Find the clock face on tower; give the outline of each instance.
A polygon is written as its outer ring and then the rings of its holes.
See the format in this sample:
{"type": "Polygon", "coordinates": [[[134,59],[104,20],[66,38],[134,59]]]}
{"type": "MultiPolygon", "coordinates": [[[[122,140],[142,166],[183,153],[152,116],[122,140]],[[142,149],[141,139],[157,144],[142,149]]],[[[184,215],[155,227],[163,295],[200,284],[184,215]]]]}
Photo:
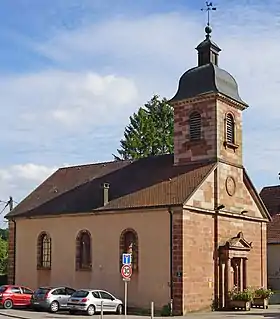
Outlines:
{"type": "Polygon", "coordinates": [[[233,196],[235,192],[236,188],[236,186],[234,178],[230,176],[228,176],[226,180],[226,189],[229,196],[233,196]]]}

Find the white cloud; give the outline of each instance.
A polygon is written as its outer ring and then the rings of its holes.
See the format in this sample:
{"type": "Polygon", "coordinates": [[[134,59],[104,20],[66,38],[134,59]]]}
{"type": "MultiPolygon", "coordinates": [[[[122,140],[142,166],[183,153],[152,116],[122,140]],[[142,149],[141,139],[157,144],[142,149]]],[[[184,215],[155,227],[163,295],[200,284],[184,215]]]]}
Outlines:
{"type": "Polygon", "coordinates": [[[9,180],[13,177],[12,176],[9,172],[8,170],[2,169],[0,171],[0,181],[5,182],[8,180],[9,180]]]}
{"type": "Polygon", "coordinates": [[[133,110],[131,106],[136,103],[138,96],[137,88],[131,79],[119,76],[111,75],[102,76],[94,72],[81,73],[77,72],[47,71],[36,74],[24,75],[24,76],[0,79],[0,103],[6,106],[9,111],[7,114],[11,120],[11,114],[14,113],[16,119],[24,120],[17,125],[22,128],[26,123],[35,125],[40,123],[40,125],[52,123],[52,129],[61,124],[72,125],[72,129],[80,129],[79,124],[89,125],[102,123],[105,125],[122,119],[124,115],[128,115],[133,110]],[[56,125],[53,120],[58,121],[56,125]]]}
{"type": "Polygon", "coordinates": [[[0,219],[0,228],[7,227],[6,222],[2,220],[2,219],[8,211],[8,205],[4,210],[5,206],[5,201],[6,203],[11,195],[16,204],[24,198],[30,192],[34,189],[48,177],[57,170],[57,167],[49,167],[42,165],[37,165],[33,163],[27,163],[25,164],[20,164],[8,166],[0,169],[0,212],[2,212],[0,219]]]}
{"type": "Polygon", "coordinates": [[[41,182],[51,174],[58,168],[56,167],[47,167],[43,165],[38,165],[31,163],[26,163],[28,164],[14,165],[9,169],[7,170],[9,171],[11,176],[19,178],[36,182],[41,182]]]}
{"type": "Polygon", "coordinates": [[[52,117],[62,123],[67,125],[84,124],[97,124],[102,123],[106,125],[115,121],[121,120],[123,115],[128,115],[132,110],[131,106],[137,101],[137,89],[134,83],[130,80],[123,77],[118,77],[113,75],[103,76],[93,73],[89,73],[84,75],[77,74],[73,74],[64,85],[64,89],[60,93],[61,98],[57,105],[58,105],[51,113],[52,117]]]}
{"type": "MultiPolygon", "coordinates": [[[[197,26],[196,20],[191,17],[186,17],[178,13],[169,13],[167,14],[159,14],[149,15],[136,19],[133,17],[123,17],[102,21],[97,24],[89,25],[80,29],[64,33],[57,32],[58,34],[45,43],[38,44],[36,49],[49,58],[62,62],[69,61],[82,54],[83,58],[87,58],[92,56],[92,54],[99,55],[105,54],[115,58],[123,58],[134,61],[136,65],[145,58],[148,58],[147,62],[158,59],[167,61],[174,64],[178,58],[178,54],[181,56],[187,52],[180,49],[186,47],[188,41],[193,42],[197,38],[198,32],[193,32],[186,35],[186,30],[194,30],[197,26]],[[185,41],[182,41],[182,34],[185,34],[185,41]],[[87,40],[92,37],[92,41],[87,40]]],[[[144,65],[145,69],[149,66],[144,65]]],[[[78,63],[82,63],[81,59],[78,63]]]]}
{"type": "Polygon", "coordinates": [[[28,194],[25,192],[30,191],[36,187],[41,183],[54,172],[57,170],[57,167],[48,167],[44,165],[39,165],[32,163],[27,163],[23,164],[12,165],[1,169],[0,172],[0,193],[1,195],[0,200],[4,201],[8,200],[9,196],[13,196],[15,201],[19,201],[28,194]]]}

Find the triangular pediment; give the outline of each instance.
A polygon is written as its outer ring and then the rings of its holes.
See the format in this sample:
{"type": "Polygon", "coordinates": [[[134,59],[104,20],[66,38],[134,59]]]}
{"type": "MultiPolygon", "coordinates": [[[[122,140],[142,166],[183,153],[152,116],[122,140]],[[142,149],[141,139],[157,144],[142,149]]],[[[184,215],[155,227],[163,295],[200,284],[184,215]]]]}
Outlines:
{"type": "Polygon", "coordinates": [[[244,237],[242,232],[239,232],[236,236],[229,239],[223,247],[231,250],[250,250],[252,247],[252,243],[247,241],[244,237]]]}

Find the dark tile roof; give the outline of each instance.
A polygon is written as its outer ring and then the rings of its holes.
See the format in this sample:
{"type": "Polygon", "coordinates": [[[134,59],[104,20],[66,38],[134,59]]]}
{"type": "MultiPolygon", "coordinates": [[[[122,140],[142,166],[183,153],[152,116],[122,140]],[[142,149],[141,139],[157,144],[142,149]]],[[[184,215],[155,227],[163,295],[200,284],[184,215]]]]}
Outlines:
{"type": "Polygon", "coordinates": [[[135,161],[118,161],[62,168],[58,170],[45,181],[17,206],[5,217],[9,218],[20,216],[54,215],[66,213],[88,212],[94,210],[111,210],[146,207],[152,207],[182,204],[191,194],[203,180],[215,165],[215,163],[191,163],[187,165],[177,166],[173,166],[173,155],[162,155],[164,156],[151,157],[135,161]],[[105,207],[103,204],[103,183],[109,183],[109,202],[105,207]]]}
{"type": "Polygon", "coordinates": [[[280,243],[280,214],[274,214],[276,215],[272,216],[272,221],[268,223],[267,228],[267,243],[270,244],[276,243],[280,243]]]}
{"type": "Polygon", "coordinates": [[[274,185],[276,186],[271,186],[265,187],[261,190],[260,195],[260,196],[271,216],[280,213],[280,185],[274,185]]]}
{"type": "Polygon", "coordinates": [[[239,97],[238,87],[237,83],[231,74],[215,65],[211,63],[208,64],[196,67],[190,69],[181,76],[179,83],[178,90],[174,97],[169,101],[170,103],[198,96],[203,94],[210,93],[220,93],[240,103],[245,107],[249,106],[239,97]]]}
{"type": "Polygon", "coordinates": [[[268,223],[267,228],[267,243],[270,244],[276,243],[280,243],[280,192],[280,188],[279,184],[274,186],[268,186],[263,188],[260,193],[260,196],[266,207],[272,217],[272,220],[268,223]]]}

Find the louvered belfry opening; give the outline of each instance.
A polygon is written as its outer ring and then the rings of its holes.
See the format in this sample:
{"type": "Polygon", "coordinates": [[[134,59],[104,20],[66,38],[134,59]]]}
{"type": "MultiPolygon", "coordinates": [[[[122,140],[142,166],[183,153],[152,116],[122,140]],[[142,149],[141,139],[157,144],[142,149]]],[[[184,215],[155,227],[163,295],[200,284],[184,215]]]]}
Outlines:
{"type": "Polygon", "coordinates": [[[227,142],[234,144],[235,140],[235,128],[234,119],[232,115],[231,114],[227,114],[226,121],[226,132],[227,142]]]}
{"type": "Polygon", "coordinates": [[[190,115],[189,122],[190,136],[190,140],[197,140],[201,139],[201,117],[200,113],[196,112],[194,112],[190,115]]]}

